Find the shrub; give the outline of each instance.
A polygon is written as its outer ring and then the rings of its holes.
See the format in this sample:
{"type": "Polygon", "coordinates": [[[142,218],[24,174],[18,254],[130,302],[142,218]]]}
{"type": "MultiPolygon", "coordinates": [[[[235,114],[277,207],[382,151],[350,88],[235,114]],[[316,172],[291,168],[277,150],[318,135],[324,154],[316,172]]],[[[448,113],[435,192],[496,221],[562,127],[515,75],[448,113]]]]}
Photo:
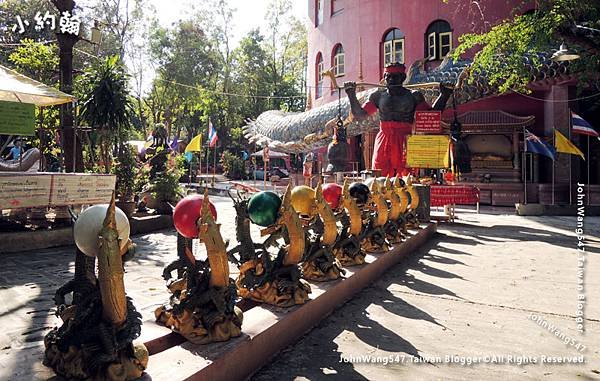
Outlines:
{"type": "Polygon", "coordinates": [[[221,164],[223,168],[225,176],[231,179],[243,179],[246,177],[245,164],[243,160],[239,157],[232,153],[228,151],[224,151],[221,160],[221,164]]]}

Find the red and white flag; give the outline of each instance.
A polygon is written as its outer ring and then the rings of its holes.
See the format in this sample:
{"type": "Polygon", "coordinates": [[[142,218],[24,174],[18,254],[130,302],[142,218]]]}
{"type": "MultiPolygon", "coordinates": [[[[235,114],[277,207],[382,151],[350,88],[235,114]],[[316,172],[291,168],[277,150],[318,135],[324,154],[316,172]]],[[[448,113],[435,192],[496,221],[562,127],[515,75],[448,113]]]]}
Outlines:
{"type": "Polygon", "coordinates": [[[214,128],[210,119],[209,118],[208,135],[209,147],[213,148],[214,146],[215,148],[218,140],[217,132],[215,128],[214,128]]]}

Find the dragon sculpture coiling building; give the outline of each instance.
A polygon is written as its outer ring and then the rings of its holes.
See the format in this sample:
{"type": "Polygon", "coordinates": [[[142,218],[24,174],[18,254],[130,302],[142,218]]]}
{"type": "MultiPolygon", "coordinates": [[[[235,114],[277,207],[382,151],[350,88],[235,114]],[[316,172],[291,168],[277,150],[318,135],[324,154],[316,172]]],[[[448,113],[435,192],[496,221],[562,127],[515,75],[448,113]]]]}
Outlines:
{"type": "MultiPolygon", "coordinates": [[[[261,146],[267,146],[280,152],[295,153],[308,152],[330,144],[334,131],[334,123],[338,116],[338,102],[334,101],[301,113],[284,112],[276,110],[266,111],[253,120],[249,120],[244,128],[245,135],[251,142],[261,146]]],[[[454,84],[454,96],[454,102],[448,102],[448,106],[454,104],[458,105],[498,94],[498,86],[489,84],[485,75],[481,74],[473,75],[470,70],[471,61],[467,60],[454,61],[447,57],[436,70],[424,71],[425,60],[416,60],[408,70],[404,87],[419,90],[430,105],[439,94],[439,90],[431,84],[438,83],[454,84]]],[[[553,79],[570,79],[569,62],[553,62],[547,52],[523,57],[525,67],[531,74],[532,82],[553,79]]],[[[347,136],[355,136],[379,128],[379,118],[377,113],[361,121],[349,120],[350,104],[347,98],[342,98],[340,102],[341,117],[345,120],[347,136]]],[[[366,101],[372,93],[377,92],[377,87],[357,93],[357,98],[362,103],[366,101]]]]}
{"type": "MultiPolygon", "coordinates": [[[[301,113],[288,113],[276,110],[267,111],[263,113],[255,120],[249,121],[244,129],[246,137],[252,142],[262,146],[268,145],[272,149],[283,152],[294,153],[308,152],[329,144],[334,133],[334,122],[340,115],[345,121],[346,132],[348,136],[355,136],[379,128],[379,116],[375,114],[363,120],[354,120],[350,117],[350,102],[346,97],[339,101],[331,102],[301,113]]],[[[422,68],[424,63],[418,60],[410,67],[405,85],[419,89],[430,104],[440,92],[432,86],[432,82],[440,82],[456,84],[466,76],[467,62],[463,61],[455,63],[447,59],[439,68],[424,75],[422,68]]],[[[371,94],[380,89],[372,88],[357,94],[358,100],[362,103],[368,99],[371,94]]],[[[465,94],[461,93],[462,89],[456,89],[455,96],[458,102],[471,98],[465,94]]]]}

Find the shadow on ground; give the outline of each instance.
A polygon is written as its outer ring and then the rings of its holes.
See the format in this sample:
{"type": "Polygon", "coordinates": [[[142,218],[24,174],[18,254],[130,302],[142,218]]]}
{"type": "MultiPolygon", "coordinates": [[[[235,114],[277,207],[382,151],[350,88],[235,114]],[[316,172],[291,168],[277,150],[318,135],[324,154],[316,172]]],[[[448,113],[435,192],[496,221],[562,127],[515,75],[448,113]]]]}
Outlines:
{"type": "Polygon", "coordinates": [[[259,371],[252,379],[253,381],[306,379],[313,380],[327,379],[334,380],[368,380],[365,376],[356,370],[351,362],[340,362],[342,354],[337,343],[349,335],[353,335],[365,345],[356,349],[356,355],[367,355],[372,348],[377,348],[382,351],[409,355],[420,358],[419,349],[396,332],[391,331],[372,318],[368,310],[370,306],[380,307],[393,314],[403,318],[421,320],[443,327],[433,316],[396,296],[388,288],[393,284],[403,284],[416,291],[433,295],[447,295],[457,298],[461,298],[449,290],[415,278],[405,270],[412,269],[437,277],[462,279],[455,274],[434,268],[423,263],[423,259],[458,265],[465,265],[459,261],[438,256],[430,253],[431,249],[440,250],[440,238],[446,237],[438,234],[436,238],[418,251],[407,261],[391,268],[373,285],[363,290],[340,308],[292,347],[283,351],[276,360],[259,371]]]}

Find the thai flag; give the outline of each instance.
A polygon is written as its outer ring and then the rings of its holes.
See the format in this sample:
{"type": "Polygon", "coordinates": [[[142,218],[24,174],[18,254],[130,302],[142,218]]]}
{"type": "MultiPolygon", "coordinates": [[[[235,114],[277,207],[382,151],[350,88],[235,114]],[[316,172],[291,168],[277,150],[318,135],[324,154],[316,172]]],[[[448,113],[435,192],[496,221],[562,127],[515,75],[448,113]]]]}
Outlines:
{"type": "Polygon", "coordinates": [[[209,118],[208,135],[209,147],[212,147],[210,148],[216,147],[217,142],[218,138],[216,129],[214,128],[210,119],[209,118]]]}
{"type": "Polygon", "coordinates": [[[543,141],[538,137],[527,130],[525,130],[526,151],[535,153],[543,155],[555,160],[556,156],[555,149],[551,146],[543,141]]]}
{"type": "Polygon", "coordinates": [[[571,111],[572,123],[572,132],[574,133],[586,135],[596,137],[600,137],[600,134],[592,127],[590,123],[585,120],[577,114],[571,111]]]}

